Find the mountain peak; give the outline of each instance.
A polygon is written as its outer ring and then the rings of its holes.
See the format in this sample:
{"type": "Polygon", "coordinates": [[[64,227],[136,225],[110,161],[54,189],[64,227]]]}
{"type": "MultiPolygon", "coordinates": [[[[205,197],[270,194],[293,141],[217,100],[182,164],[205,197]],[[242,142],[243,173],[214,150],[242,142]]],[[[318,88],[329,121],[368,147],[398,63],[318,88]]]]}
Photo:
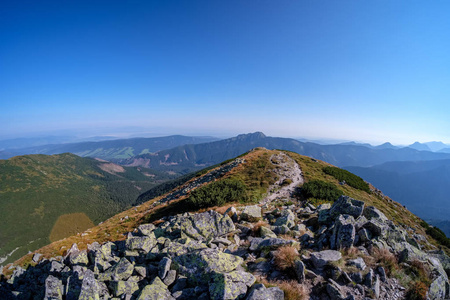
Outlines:
{"type": "Polygon", "coordinates": [[[428,146],[428,145],[420,143],[420,142],[417,141],[407,147],[412,148],[416,150],[423,151],[431,151],[431,150],[428,146]]]}
{"type": "Polygon", "coordinates": [[[262,132],[259,132],[258,130],[258,132],[243,134],[238,135],[238,137],[242,137],[255,138],[264,138],[268,137],[262,132]]]}

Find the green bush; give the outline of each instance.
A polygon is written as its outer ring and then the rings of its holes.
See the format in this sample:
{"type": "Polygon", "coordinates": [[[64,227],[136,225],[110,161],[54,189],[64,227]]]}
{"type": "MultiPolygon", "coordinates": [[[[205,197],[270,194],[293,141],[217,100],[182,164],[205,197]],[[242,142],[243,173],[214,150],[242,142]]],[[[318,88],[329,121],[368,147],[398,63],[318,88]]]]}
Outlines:
{"type": "Polygon", "coordinates": [[[337,188],[334,184],[319,180],[313,180],[308,182],[307,182],[302,186],[301,191],[302,195],[307,199],[312,198],[321,199],[329,201],[334,201],[340,197],[344,193],[337,188]]]}
{"type": "Polygon", "coordinates": [[[215,206],[221,206],[228,202],[242,201],[246,199],[246,188],[245,184],[241,181],[236,179],[227,178],[227,179],[220,180],[194,190],[186,200],[186,204],[193,208],[205,208],[215,206]]]}
{"type": "Polygon", "coordinates": [[[447,247],[450,248],[450,239],[446,237],[445,233],[443,231],[436,227],[431,226],[424,221],[422,221],[421,224],[426,230],[426,233],[436,240],[437,241],[442,245],[447,247]]]}
{"type": "Polygon", "coordinates": [[[341,168],[327,166],[323,168],[323,172],[334,177],[341,182],[344,181],[350,186],[357,189],[365,191],[369,193],[370,191],[369,185],[360,177],[346,170],[340,169],[341,168]]]}

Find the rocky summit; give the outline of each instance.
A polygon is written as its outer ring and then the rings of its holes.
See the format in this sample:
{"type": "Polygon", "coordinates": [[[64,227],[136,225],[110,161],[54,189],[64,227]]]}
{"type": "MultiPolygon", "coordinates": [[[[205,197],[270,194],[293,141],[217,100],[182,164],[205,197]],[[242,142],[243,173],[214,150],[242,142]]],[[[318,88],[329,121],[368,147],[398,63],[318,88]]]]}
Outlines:
{"type": "MultiPolygon", "coordinates": [[[[33,261],[26,269],[22,266],[9,266],[12,274],[0,281],[0,299],[221,299],[272,300],[291,299],[362,299],[449,299],[450,257],[433,243],[430,237],[413,227],[391,219],[380,209],[360,199],[344,195],[330,202],[315,203],[302,197],[298,190],[293,190],[288,177],[292,175],[292,165],[296,168],[295,176],[309,181],[305,169],[309,166],[300,164],[287,153],[266,150],[271,161],[280,168],[273,169],[277,176],[269,186],[267,194],[256,203],[238,205],[238,203],[200,212],[186,212],[165,216],[151,223],[142,223],[126,235],[126,239],[101,243],[93,242],[81,251],[76,243],[62,256],[46,257],[37,251],[33,256],[33,261]]],[[[391,213],[386,207],[391,207],[393,202],[378,195],[378,199],[386,202],[385,211],[391,213]]],[[[245,157],[239,159],[242,164],[247,164],[245,157]]]]}

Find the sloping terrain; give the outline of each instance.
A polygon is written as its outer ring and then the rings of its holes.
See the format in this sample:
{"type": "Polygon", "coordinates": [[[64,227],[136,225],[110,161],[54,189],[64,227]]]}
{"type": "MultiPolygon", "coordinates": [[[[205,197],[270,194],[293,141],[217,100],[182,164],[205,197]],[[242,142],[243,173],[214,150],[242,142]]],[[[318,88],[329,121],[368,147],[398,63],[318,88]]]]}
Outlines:
{"type": "Polygon", "coordinates": [[[119,139],[105,141],[91,142],[86,142],[59,144],[52,144],[26,148],[18,149],[7,149],[0,154],[0,158],[7,158],[18,155],[31,154],[45,154],[49,155],[69,152],[84,157],[94,157],[108,160],[115,159],[123,159],[135,156],[140,154],[151,153],[165,149],[169,149],[180,145],[189,144],[204,143],[217,140],[216,138],[208,137],[192,137],[177,135],[164,137],[119,139]]]}
{"type": "Polygon", "coordinates": [[[167,193],[121,213],[82,233],[53,243],[20,259],[3,270],[7,277],[0,285],[1,294],[11,298],[20,297],[88,298],[113,297],[136,299],[360,299],[442,299],[449,296],[448,274],[450,270],[450,259],[438,246],[448,251],[425,232],[429,227],[401,205],[391,200],[373,187],[362,184],[355,175],[340,171],[326,163],[290,152],[257,149],[237,159],[223,164],[207,172],[202,172],[167,193]],[[291,190],[292,175],[301,177],[304,183],[295,190],[291,190]],[[278,192],[281,197],[271,197],[278,192]]]}
{"type": "Polygon", "coordinates": [[[34,155],[14,157],[8,160],[0,160],[0,219],[3,223],[0,227],[0,265],[10,262],[50,242],[85,230],[130,206],[139,194],[152,187],[174,177],[165,173],[139,168],[124,167],[101,161],[88,158],[82,158],[72,154],[50,155],[34,155]]]}

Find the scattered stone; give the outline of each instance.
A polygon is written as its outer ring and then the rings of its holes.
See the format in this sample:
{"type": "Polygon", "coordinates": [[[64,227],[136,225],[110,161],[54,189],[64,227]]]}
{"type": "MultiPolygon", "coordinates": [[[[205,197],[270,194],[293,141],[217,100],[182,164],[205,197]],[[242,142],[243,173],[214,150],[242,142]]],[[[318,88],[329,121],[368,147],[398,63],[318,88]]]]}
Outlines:
{"type": "Polygon", "coordinates": [[[246,300],[284,300],[284,293],[280,288],[276,287],[267,288],[262,284],[257,284],[253,285],[250,291],[246,300]]]}
{"type": "Polygon", "coordinates": [[[172,261],[170,258],[166,257],[165,257],[160,261],[159,265],[159,269],[158,276],[161,278],[159,279],[164,279],[169,271],[172,263],[172,261]]]}
{"type": "Polygon", "coordinates": [[[330,209],[330,216],[334,219],[343,214],[350,215],[355,218],[358,218],[363,212],[364,206],[364,202],[362,201],[356,200],[348,196],[340,196],[337,201],[335,201],[330,209]]]}
{"type": "Polygon", "coordinates": [[[257,205],[254,205],[250,206],[245,206],[240,216],[242,220],[248,221],[251,222],[255,222],[261,219],[262,216],[261,211],[261,207],[260,207],[257,205]]]}
{"type": "Polygon", "coordinates": [[[297,274],[297,279],[299,283],[302,283],[305,279],[305,268],[306,270],[304,263],[300,260],[299,259],[295,261],[295,267],[294,265],[296,276],[297,274]]]}
{"type": "Polygon", "coordinates": [[[63,294],[63,286],[61,280],[51,275],[49,275],[45,281],[45,299],[58,299],[62,300],[63,294]]]}
{"type": "Polygon", "coordinates": [[[151,284],[144,287],[140,293],[137,299],[138,300],[158,300],[162,299],[169,300],[176,300],[172,296],[166,285],[161,281],[159,277],[155,277],[155,278],[151,284]]]}
{"type": "Polygon", "coordinates": [[[311,253],[311,259],[313,264],[315,268],[320,270],[321,269],[326,265],[332,262],[338,261],[342,258],[342,254],[338,251],[332,250],[325,250],[323,251],[311,253]]]}
{"type": "Polygon", "coordinates": [[[351,260],[348,261],[347,264],[355,267],[361,270],[364,270],[366,267],[366,265],[362,257],[358,257],[358,258],[351,260]]]}

